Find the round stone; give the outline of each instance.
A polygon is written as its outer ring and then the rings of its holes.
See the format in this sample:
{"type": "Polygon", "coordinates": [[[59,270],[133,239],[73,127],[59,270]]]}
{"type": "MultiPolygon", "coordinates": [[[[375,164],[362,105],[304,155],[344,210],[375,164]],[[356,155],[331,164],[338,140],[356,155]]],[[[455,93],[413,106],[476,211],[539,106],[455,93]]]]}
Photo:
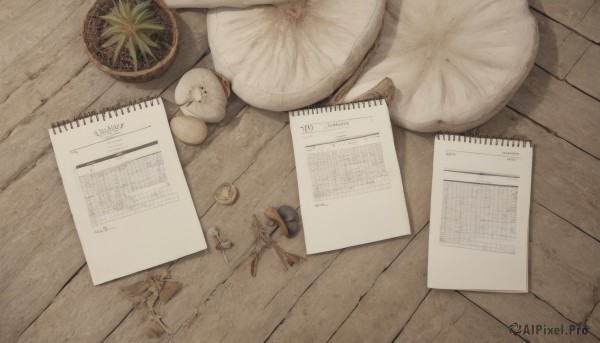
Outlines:
{"type": "Polygon", "coordinates": [[[286,223],[294,221],[297,219],[297,214],[295,209],[290,206],[285,205],[280,207],[277,210],[279,214],[286,223]]]}
{"type": "Polygon", "coordinates": [[[289,222],[286,222],[286,224],[288,231],[289,237],[293,237],[298,231],[298,228],[299,226],[297,221],[293,221],[289,222]]]}
{"type": "Polygon", "coordinates": [[[186,144],[194,145],[201,144],[207,138],[208,131],[206,123],[200,119],[195,117],[184,115],[179,115],[170,120],[170,125],[173,135],[179,140],[186,144]]]}

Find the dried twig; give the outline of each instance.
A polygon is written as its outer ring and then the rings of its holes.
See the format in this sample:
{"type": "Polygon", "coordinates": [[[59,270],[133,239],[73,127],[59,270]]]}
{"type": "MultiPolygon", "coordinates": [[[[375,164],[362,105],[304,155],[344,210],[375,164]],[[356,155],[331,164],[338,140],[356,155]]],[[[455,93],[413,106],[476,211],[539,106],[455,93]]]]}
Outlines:
{"type": "MultiPolygon", "coordinates": [[[[155,308],[158,298],[164,303],[167,303],[178,291],[181,287],[181,283],[177,282],[166,281],[170,278],[168,269],[160,269],[146,279],[122,288],[122,292],[131,298],[133,298],[136,303],[143,303],[152,318],[160,327],[163,331],[173,335],[173,331],[162,321],[161,316],[156,313],[155,308]]],[[[157,329],[151,329],[155,331],[157,329]]]]}
{"type": "Polygon", "coordinates": [[[285,270],[295,265],[301,260],[305,260],[304,258],[294,254],[289,253],[279,246],[277,242],[268,234],[263,224],[261,224],[256,215],[253,215],[253,221],[252,228],[254,232],[255,238],[254,248],[250,256],[251,262],[251,273],[252,277],[255,277],[257,272],[259,257],[263,248],[273,248],[274,252],[281,262],[285,270]]]}
{"type": "Polygon", "coordinates": [[[221,250],[222,253],[225,261],[228,266],[229,262],[226,255],[225,250],[231,248],[232,244],[229,240],[226,240],[222,241],[220,237],[220,234],[218,228],[214,227],[213,227],[208,230],[209,235],[214,236],[218,243],[215,247],[217,250],[221,250]]]}

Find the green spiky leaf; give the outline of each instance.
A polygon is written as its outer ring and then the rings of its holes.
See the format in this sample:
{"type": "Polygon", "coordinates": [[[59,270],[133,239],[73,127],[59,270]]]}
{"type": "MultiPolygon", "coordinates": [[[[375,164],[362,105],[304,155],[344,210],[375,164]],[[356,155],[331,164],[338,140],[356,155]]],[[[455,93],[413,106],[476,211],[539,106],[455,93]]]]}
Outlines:
{"type": "Polygon", "coordinates": [[[155,13],[151,8],[152,0],[137,1],[135,0],[118,0],[118,3],[113,1],[113,8],[105,15],[101,17],[108,24],[102,33],[101,38],[106,39],[102,45],[103,49],[115,45],[112,63],[115,65],[122,50],[125,46],[133,64],[134,70],[137,71],[139,64],[139,59],[140,53],[144,56],[155,56],[152,50],[158,48],[159,44],[151,39],[150,35],[166,30],[168,27],[158,22],[158,18],[155,13]]]}

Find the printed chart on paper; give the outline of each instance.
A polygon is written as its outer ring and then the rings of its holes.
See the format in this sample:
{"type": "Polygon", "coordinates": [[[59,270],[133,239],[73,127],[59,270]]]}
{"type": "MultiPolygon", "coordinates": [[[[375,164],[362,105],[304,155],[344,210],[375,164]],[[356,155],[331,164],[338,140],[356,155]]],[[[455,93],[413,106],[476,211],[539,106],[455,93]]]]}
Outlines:
{"type": "Polygon", "coordinates": [[[336,141],[317,144],[306,147],[309,167],[315,201],[322,201],[335,199],[387,189],[391,187],[384,161],[382,149],[378,133],[363,136],[348,138],[336,141]]]}
{"type": "Polygon", "coordinates": [[[161,151],[158,148],[157,142],[153,142],[77,166],[77,171],[92,225],[97,226],[144,211],[162,206],[166,204],[178,201],[178,196],[168,181],[161,151]]]}
{"type": "Polygon", "coordinates": [[[506,185],[488,184],[448,180],[443,180],[443,197],[440,239],[442,245],[495,252],[515,254],[517,203],[518,187],[506,185]]]}

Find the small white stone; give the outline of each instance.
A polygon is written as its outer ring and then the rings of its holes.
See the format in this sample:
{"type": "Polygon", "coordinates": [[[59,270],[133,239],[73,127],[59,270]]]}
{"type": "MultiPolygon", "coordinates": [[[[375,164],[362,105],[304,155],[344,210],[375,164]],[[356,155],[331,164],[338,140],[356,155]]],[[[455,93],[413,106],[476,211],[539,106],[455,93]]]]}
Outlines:
{"type": "Polygon", "coordinates": [[[184,143],[194,145],[201,144],[206,139],[208,131],[206,123],[200,119],[192,116],[181,115],[173,118],[170,122],[170,126],[173,134],[176,138],[184,143]]]}

